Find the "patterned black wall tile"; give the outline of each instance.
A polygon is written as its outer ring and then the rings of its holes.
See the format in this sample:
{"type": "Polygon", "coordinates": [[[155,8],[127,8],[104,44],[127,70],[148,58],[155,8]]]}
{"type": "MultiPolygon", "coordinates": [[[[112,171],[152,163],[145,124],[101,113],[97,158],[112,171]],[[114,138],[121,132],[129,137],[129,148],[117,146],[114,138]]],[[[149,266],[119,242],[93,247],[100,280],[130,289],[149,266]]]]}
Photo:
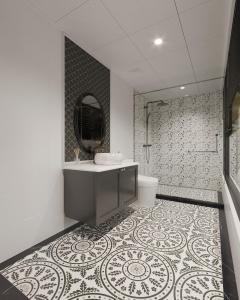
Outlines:
{"type": "MultiPolygon", "coordinates": [[[[74,116],[74,108],[78,97],[84,93],[90,93],[94,94],[103,107],[106,123],[106,134],[102,150],[105,152],[109,152],[110,148],[110,71],[104,66],[65,36],[65,161],[71,161],[75,159],[73,148],[79,147],[74,131],[74,126],[73,122],[74,116]]],[[[86,160],[91,159],[91,155],[85,152],[81,148],[80,160],[86,160]]]]}

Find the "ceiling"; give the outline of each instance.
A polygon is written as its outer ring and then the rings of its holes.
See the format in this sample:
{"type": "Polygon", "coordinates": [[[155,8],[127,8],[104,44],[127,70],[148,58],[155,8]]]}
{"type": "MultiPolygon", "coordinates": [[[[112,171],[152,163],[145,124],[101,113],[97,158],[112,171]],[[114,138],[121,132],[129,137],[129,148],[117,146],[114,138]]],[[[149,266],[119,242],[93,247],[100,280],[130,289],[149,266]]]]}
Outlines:
{"type": "Polygon", "coordinates": [[[181,98],[185,98],[193,96],[220,91],[222,89],[224,81],[222,77],[221,79],[215,79],[204,81],[203,81],[196,83],[186,84],[185,83],[183,91],[178,85],[177,87],[165,88],[165,89],[149,91],[149,92],[136,93],[135,100],[144,99],[147,101],[156,101],[161,100],[165,101],[165,100],[181,98]]]}
{"type": "Polygon", "coordinates": [[[234,0],[50,0],[28,0],[34,8],[44,15],[77,44],[109,68],[138,92],[150,91],[188,83],[201,81],[224,76],[229,38],[232,8],[234,0]],[[155,38],[162,38],[164,43],[160,46],[155,46],[153,42],[155,38]]]}

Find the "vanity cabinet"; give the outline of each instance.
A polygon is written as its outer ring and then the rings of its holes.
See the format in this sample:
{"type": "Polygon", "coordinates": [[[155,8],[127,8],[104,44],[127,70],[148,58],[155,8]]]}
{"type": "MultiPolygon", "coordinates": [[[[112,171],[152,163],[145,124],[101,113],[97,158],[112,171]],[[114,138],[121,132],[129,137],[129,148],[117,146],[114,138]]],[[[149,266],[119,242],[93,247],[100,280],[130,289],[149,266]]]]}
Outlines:
{"type": "Polygon", "coordinates": [[[109,218],[123,209],[128,205],[134,202],[137,198],[137,186],[138,166],[136,165],[110,170],[99,172],[84,171],[80,170],[64,169],[64,198],[65,216],[84,222],[97,225],[105,221],[109,218]]]}
{"type": "Polygon", "coordinates": [[[98,224],[102,222],[112,215],[113,214],[118,211],[119,205],[119,172],[118,170],[114,170],[112,171],[104,172],[96,174],[95,177],[95,190],[96,212],[96,223],[98,224]]]}
{"type": "Polygon", "coordinates": [[[124,168],[120,169],[119,174],[119,207],[123,207],[132,203],[136,199],[137,195],[137,168],[131,167],[127,168],[124,168]]]}

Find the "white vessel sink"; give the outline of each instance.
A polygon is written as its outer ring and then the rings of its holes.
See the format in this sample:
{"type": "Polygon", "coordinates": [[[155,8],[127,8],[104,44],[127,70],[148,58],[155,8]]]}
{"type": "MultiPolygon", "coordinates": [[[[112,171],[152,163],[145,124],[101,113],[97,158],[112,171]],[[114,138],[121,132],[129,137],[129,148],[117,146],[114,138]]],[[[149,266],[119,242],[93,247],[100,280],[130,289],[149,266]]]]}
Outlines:
{"type": "Polygon", "coordinates": [[[120,153],[96,153],[95,156],[94,160],[95,164],[102,165],[117,165],[122,163],[123,159],[123,155],[120,153]]]}

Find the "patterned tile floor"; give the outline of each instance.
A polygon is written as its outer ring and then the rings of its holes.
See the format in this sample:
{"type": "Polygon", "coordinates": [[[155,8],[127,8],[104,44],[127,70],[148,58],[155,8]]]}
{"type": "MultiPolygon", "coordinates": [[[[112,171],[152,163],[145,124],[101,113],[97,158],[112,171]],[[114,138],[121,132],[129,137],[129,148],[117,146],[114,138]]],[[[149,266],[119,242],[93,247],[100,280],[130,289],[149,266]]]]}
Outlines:
{"type": "Polygon", "coordinates": [[[57,299],[80,300],[148,299],[155,300],[161,299],[170,300],[217,300],[224,299],[221,262],[220,239],[218,215],[218,209],[162,200],[158,200],[158,204],[153,208],[137,208],[133,206],[98,227],[91,227],[84,225],[67,234],[5,269],[0,272],[30,299],[39,300],[57,299]]]}
{"type": "Polygon", "coordinates": [[[165,185],[159,185],[158,189],[158,193],[164,195],[176,196],[179,197],[193,199],[217,203],[218,201],[218,192],[216,191],[199,189],[182,187],[165,185]]]}

